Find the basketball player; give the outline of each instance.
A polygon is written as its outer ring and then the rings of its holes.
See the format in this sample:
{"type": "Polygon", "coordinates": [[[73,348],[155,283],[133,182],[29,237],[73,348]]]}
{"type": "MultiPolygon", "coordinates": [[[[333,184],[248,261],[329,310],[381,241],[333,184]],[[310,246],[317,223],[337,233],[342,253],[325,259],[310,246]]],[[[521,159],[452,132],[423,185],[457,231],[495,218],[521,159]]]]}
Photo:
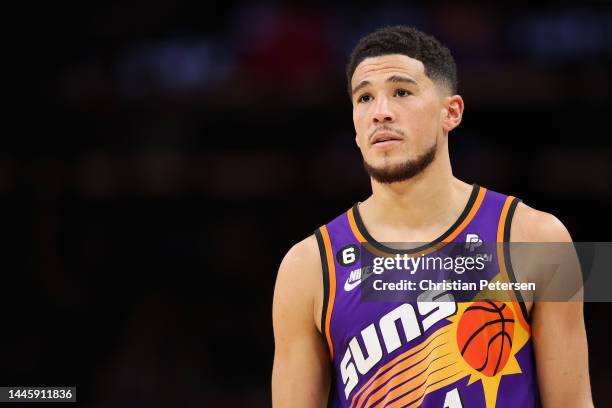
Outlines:
{"type": "MultiPolygon", "coordinates": [[[[273,407],[391,407],[418,406],[442,408],[484,407],[592,407],[587,360],[587,346],[581,302],[527,302],[517,293],[513,302],[362,302],[358,287],[368,282],[365,277],[356,280],[354,273],[361,243],[387,254],[428,252],[435,245],[466,241],[467,234],[492,242],[572,242],[568,231],[555,216],[529,207],[519,200],[454,178],[449,158],[448,134],[460,124],[465,102],[457,93],[457,69],[449,50],[432,37],[412,28],[400,26],[383,28],[362,38],[352,53],[347,71],[357,143],[371,181],[372,195],[291,248],[283,260],[278,273],[273,304],[273,321],[276,346],[272,379],[273,407]],[[383,242],[429,243],[412,249],[399,250],[383,242]],[[497,335],[484,329],[496,322],[499,327],[497,335]],[[479,319],[486,322],[480,329],[469,328],[479,319]],[[489,315],[500,316],[491,322],[489,315]]],[[[494,276],[513,276],[500,254],[494,276]]]]}

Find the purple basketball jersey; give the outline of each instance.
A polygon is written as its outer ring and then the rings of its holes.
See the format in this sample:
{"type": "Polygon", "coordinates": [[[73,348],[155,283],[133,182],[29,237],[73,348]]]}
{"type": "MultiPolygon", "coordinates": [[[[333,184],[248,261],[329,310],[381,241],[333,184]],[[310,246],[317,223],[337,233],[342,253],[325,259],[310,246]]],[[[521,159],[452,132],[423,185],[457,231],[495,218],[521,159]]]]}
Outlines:
{"type": "MultiPolygon", "coordinates": [[[[434,256],[447,247],[509,242],[511,220],[519,200],[474,185],[468,204],[453,226],[435,241],[409,250],[397,250],[375,241],[366,229],[359,214],[358,204],[315,232],[321,254],[323,269],[324,297],[321,321],[322,333],[328,346],[332,371],[332,380],[329,402],[330,407],[432,407],[436,408],[483,407],[536,407],[539,403],[529,317],[519,291],[506,301],[490,301],[482,291],[477,291],[467,299],[461,300],[449,293],[422,291],[416,300],[364,301],[362,288],[373,283],[377,276],[359,266],[366,253],[402,254],[434,256]],[[487,328],[501,327],[496,334],[487,328]]],[[[514,281],[507,251],[494,251],[483,275],[487,281],[514,281]]]]}

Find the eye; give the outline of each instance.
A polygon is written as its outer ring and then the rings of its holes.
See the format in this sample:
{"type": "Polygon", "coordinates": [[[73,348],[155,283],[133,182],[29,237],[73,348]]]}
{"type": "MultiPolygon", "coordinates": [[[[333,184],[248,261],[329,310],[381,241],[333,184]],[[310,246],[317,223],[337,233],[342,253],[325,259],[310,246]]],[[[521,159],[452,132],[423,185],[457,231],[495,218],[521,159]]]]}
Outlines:
{"type": "Polygon", "coordinates": [[[357,103],[363,103],[371,101],[372,98],[371,95],[367,94],[363,94],[357,99],[357,103]]]}
{"type": "Polygon", "coordinates": [[[397,89],[394,96],[404,97],[409,95],[412,94],[408,91],[404,89],[397,89]]]}

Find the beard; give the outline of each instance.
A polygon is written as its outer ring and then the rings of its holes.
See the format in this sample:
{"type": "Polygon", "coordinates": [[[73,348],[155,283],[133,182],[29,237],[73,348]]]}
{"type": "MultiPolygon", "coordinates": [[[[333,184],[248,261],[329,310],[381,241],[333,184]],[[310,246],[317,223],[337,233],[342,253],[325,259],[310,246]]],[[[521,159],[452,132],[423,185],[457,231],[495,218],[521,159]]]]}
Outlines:
{"type": "Polygon", "coordinates": [[[405,181],[417,175],[427,168],[433,161],[435,159],[437,146],[437,140],[432,147],[415,159],[406,161],[395,165],[382,167],[375,167],[368,164],[364,159],[363,164],[365,169],[369,176],[380,183],[388,184],[405,181]]]}

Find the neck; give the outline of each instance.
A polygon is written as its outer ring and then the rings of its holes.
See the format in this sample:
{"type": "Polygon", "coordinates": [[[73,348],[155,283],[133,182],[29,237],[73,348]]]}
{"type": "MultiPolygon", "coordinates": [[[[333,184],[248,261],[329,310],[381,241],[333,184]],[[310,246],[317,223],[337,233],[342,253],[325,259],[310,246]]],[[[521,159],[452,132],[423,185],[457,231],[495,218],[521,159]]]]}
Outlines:
{"type": "Polygon", "coordinates": [[[415,230],[449,224],[455,221],[463,209],[471,191],[471,186],[457,179],[453,176],[448,155],[443,152],[438,152],[436,159],[425,169],[419,174],[406,181],[388,184],[382,184],[372,179],[372,196],[359,206],[363,215],[367,213],[367,218],[379,225],[385,225],[395,229],[408,229],[415,230]]]}

